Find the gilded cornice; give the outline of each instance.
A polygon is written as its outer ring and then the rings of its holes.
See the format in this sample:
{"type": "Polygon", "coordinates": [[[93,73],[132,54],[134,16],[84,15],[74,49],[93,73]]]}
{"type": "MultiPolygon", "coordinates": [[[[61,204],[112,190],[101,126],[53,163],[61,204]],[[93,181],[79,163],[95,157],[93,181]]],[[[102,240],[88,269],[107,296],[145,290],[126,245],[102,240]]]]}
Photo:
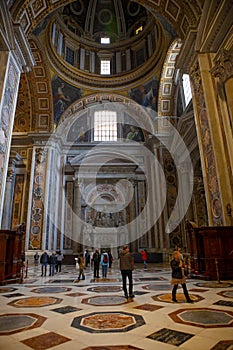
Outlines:
{"type": "Polygon", "coordinates": [[[233,76],[233,52],[223,49],[221,49],[221,50],[215,58],[214,61],[214,65],[212,69],[210,71],[213,76],[219,78],[221,82],[225,83],[224,82],[233,76]]]}

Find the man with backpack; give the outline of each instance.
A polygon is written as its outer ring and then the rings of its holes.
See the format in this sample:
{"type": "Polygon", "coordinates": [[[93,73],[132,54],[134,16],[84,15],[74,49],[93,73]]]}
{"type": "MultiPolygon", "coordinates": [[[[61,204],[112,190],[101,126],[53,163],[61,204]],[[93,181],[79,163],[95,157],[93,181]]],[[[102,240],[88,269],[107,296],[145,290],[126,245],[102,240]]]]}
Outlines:
{"type": "Polygon", "coordinates": [[[100,265],[101,256],[98,249],[97,248],[93,255],[92,259],[94,268],[94,278],[100,278],[99,273],[99,263],[100,265]]]}
{"type": "Polygon", "coordinates": [[[102,273],[102,278],[107,278],[107,274],[109,263],[109,257],[107,252],[105,250],[101,256],[102,273]]]}

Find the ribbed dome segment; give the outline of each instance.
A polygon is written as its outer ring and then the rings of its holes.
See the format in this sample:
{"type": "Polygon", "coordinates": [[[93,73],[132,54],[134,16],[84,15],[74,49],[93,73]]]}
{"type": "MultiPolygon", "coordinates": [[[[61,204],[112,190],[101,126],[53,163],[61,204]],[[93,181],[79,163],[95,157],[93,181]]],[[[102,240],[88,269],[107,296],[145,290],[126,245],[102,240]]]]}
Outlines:
{"type": "Polygon", "coordinates": [[[68,5],[63,8],[62,14],[64,21],[70,29],[78,35],[90,37],[98,42],[104,35],[109,37],[112,43],[131,37],[135,35],[135,30],[140,26],[144,27],[148,21],[148,17],[152,16],[146,9],[135,2],[128,0],[95,0],[85,1],[85,5],[83,0],[78,0],[68,5]],[[72,23],[70,20],[72,17],[72,23]]]}

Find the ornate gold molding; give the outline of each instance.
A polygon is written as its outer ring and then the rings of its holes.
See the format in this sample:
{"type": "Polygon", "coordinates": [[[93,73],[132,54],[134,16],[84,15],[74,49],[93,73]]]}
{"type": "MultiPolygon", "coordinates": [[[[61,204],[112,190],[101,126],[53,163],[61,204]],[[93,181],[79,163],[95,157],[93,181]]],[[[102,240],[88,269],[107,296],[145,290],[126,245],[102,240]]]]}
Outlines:
{"type": "Polygon", "coordinates": [[[214,61],[215,65],[213,67],[210,71],[213,76],[219,78],[219,80],[223,83],[227,80],[233,76],[233,53],[225,49],[221,49],[219,53],[215,58],[214,61]]]}

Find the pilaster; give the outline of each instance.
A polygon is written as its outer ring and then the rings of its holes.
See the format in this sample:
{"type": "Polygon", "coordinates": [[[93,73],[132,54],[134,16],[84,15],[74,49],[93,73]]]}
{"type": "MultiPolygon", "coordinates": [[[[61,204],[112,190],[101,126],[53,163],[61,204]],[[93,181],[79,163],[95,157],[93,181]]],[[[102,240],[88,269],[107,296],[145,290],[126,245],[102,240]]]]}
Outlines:
{"type": "Polygon", "coordinates": [[[204,181],[208,215],[209,225],[230,225],[229,220],[226,214],[226,203],[232,203],[232,173],[228,167],[229,162],[228,149],[223,123],[223,119],[222,110],[219,106],[218,86],[211,73],[213,65],[213,58],[211,54],[198,54],[198,60],[191,70],[191,79],[194,92],[193,97],[193,101],[195,113],[195,118],[199,142],[204,181]]]}

